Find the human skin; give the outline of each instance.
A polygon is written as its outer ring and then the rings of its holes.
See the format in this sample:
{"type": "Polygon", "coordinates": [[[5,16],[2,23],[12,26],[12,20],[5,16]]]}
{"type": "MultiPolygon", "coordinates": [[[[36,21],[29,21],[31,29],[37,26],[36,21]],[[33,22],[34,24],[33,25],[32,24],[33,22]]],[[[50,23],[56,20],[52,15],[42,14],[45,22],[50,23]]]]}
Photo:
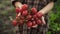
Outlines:
{"type": "MultiPolygon", "coordinates": [[[[40,13],[40,11],[43,15],[50,12],[50,11],[53,7],[54,6],[54,2],[51,2],[49,3],[37,13],[40,13]]],[[[21,8],[22,7],[22,3],[18,2],[15,3],[15,8],[21,8]]],[[[44,16],[43,18],[42,16],[42,20],[45,25],[45,23],[44,16]]],[[[20,16],[21,13],[19,12],[18,16],[20,16]]],[[[33,27],[37,27],[37,25],[35,26],[31,26],[33,27]]]]}
{"type": "MultiPolygon", "coordinates": [[[[38,13],[42,12],[41,13],[45,14],[49,12],[50,12],[50,11],[53,7],[54,6],[54,2],[52,2],[48,3],[44,8],[42,8],[38,13]]],[[[21,8],[22,4],[23,3],[17,2],[15,4],[16,9],[17,7],[20,8],[21,8]]],[[[18,17],[20,14],[19,12],[18,17]]]]}

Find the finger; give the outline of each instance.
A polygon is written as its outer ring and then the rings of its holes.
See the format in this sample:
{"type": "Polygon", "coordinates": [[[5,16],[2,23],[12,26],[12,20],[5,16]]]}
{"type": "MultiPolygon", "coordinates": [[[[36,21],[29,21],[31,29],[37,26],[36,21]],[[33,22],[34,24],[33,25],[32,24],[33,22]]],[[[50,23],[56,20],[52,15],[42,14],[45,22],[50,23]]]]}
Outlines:
{"type": "Polygon", "coordinates": [[[18,18],[21,14],[19,11],[18,18]]]}
{"type": "Polygon", "coordinates": [[[37,28],[38,25],[37,24],[33,26],[31,27],[33,28],[37,28]]]}
{"type": "Polygon", "coordinates": [[[46,24],[45,19],[44,21],[44,16],[41,17],[43,24],[46,24]]]}

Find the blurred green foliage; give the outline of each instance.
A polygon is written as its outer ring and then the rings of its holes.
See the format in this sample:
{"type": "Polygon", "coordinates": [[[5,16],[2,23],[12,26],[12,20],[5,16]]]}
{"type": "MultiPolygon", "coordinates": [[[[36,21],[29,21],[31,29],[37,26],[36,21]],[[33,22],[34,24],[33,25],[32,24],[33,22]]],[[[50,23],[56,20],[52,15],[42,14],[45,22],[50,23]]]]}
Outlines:
{"type": "MultiPolygon", "coordinates": [[[[60,31],[60,0],[58,0],[55,4],[54,9],[50,12],[49,17],[49,29],[50,29],[47,33],[47,34],[51,34],[51,32],[54,32],[60,31]]],[[[55,33],[55,34],[56,34],[57,33],[55,33]]]]}

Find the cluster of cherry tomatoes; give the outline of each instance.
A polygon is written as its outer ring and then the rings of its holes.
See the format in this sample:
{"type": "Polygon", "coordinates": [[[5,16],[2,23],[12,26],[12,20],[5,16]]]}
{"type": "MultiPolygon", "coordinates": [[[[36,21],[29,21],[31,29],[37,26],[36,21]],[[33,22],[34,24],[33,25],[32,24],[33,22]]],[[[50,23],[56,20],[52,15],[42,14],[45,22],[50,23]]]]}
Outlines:
{"type": "MultiPolygon", "coordinates": [[[[22,25],[25,23],[26,23],[27,27],[31,27],[35,25],[41,25],[42,23],[41,17],[44,15],[42,13],[38,13],[37,9],[33,7],[34,8],[31,8],[29,12],[28,7],[28,5],[24,4],[23,4],[22,8],[16,8],[16,14],[18,15],[20,11],[21,14],[19,18],[16,18],[19,20],[13,20],[13,25],[16,26],[17,24],[22,25]]],[[[16,17],[18,17],[17,15],[16,17]]]]}

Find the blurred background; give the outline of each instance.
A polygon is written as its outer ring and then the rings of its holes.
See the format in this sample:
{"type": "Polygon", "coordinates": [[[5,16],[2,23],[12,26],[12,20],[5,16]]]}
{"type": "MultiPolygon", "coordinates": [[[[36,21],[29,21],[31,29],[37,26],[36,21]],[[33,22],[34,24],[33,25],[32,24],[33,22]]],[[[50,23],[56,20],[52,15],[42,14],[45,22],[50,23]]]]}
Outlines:
{"type": "MultiPolygon", "coordinates": [[[[15,34],[15,31],[12,30],[14,30],[14,26],[13,28],[11,18],[13,18],[14,20],[15,16],[15,10],[13,6],[12,5],[11,1],[9,0],[0,0],[0,34],[15,34]]],[[[56,0],[58,1],[56,2],[54,7],[49,14],[50,14],[49,17],[49,32],[48,30],[47,34],[60,34],[59,31],[60,33],[60,0],[56,0]]]]}

